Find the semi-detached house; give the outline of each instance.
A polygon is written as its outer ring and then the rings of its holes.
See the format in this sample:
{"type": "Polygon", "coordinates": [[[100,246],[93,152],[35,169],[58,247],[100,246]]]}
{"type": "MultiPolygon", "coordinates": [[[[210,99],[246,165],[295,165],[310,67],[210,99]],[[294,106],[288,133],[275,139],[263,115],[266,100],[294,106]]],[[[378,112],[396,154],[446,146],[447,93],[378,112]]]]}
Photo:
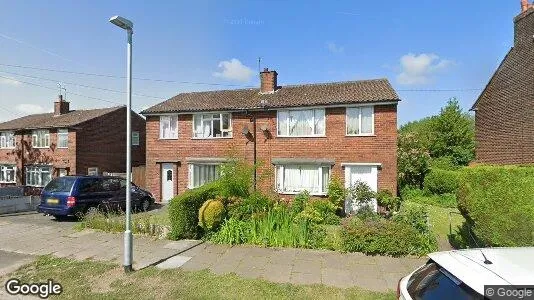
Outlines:
{"type": "MultiPolygon", "coordinates": [[[[84,110],[70,110],[70,104],[60,95],[58,100],[54,102],[54,112],[28,115],[23,117],[0,123],[0,186],[23,185],[33,187],[44,187],[53,177],[68,175],[102,174],[103,172],[118,173],[125,173],[126,121],[127,108],[123,106],[84,110]]],[[[145,165],[145,120],[139,115],[132,111],[132,166],[145,165]]]]}
{"type": "Polygon", "coordinates": [[[260,73],[261,88],[183,93],[147,109],[140,113],[146,116],[147,152],[147,186],[159,201],[167,201],[175,195],[216,179],[218,166],[226,161],[230,152],[250,163],[260,162],[257,177],[262,179],[257,187],[265,191],[272,190],[289,197],[305,190],[316,196],[326,195],[328,183],[332,176],[338,176],[348,186],[358,180],[366,182],[375,190],[386,189],[396,193],[397,113],[398,95],[386,79],[281,86],[277,85],[277,72],[266,69],[260,73]]]}

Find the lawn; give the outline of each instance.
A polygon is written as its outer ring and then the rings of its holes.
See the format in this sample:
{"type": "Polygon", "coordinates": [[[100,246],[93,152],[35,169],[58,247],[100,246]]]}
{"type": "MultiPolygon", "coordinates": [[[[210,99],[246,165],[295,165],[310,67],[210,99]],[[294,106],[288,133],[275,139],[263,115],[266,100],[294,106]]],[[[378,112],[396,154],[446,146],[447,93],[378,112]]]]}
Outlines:
{"type": "Polygon", "coordinates": [[[391,293],[379,293],[367,291],[356,288],[343,289],[318,285],[297,285],[272,283],[262,280],[241,278],[235,275],[215,275],[206,271],[190,272],[177,269],[171,270],[162,270],[152,267],[126,275],[119,266],[107,263],[88,261],[78,261],[48,256],[40,256],[36,261],[21,268],[3,279],[12,278],[17,278],[26,283],[33,282],[45,282],[50,278],[62,285],[64,292],[57,299],[394,299],[395,295],[391,293]]]}

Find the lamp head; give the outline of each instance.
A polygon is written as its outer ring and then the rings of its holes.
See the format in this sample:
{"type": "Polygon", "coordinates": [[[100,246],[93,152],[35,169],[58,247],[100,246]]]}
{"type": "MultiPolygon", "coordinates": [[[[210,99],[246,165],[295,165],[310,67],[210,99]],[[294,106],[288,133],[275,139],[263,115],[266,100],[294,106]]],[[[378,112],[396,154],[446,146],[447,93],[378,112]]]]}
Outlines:
{"type": "Polygon", "coordinates": [[[133,22],[132,22],[129,20],[120,16],[112,16],[109,21],[113,24],[121,28],[129,31],[133,31],[133,22]]]}

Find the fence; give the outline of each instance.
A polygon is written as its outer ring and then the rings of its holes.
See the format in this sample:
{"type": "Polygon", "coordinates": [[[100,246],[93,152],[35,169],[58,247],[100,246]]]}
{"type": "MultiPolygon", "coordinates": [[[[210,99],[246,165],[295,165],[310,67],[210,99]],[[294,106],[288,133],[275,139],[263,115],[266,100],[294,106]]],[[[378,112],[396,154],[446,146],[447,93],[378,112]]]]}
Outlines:
{"type": "MultiPolygon", "coordinates": [[[[143,166],[132,167],[132,182],[138,186],[142,188],[146,188],[146,168],[147,167],[143,166]]],[[[126,173],[114,173],[104,172],[104,174],[102,175],[109,176],[116,176],[125,178],[126,177],[126,173]]]]}

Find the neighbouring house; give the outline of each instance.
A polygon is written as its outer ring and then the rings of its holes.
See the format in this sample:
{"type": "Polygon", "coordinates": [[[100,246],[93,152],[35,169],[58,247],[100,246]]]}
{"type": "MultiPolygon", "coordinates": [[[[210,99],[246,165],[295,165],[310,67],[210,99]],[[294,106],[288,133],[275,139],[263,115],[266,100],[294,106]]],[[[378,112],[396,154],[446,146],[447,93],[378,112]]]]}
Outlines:
{"type": "Polygon", "coordinates": [[[277,85],[277,72],[266,69],[260,73],[261,88],[183,93],[147,109],[140,113],[146,116],[147,134],[147,186],[159,201],[167,201],[175,195],[213,180],[218,177],[217,166],[226,161],[229,151],[251,163],[260,162],[257,178],[265,178],[258,182],[260,190],[274,190],[290,198],[301,191],[307,190],[313,195],[326,195],[329,179],[335,175],[342,179],[347,186],[358,180],[366,182],[375,190],[386,189],[395,193],[397,185],[397,109],[399,97],[386,79],[281,86],[277,85]]]}
{"type": "Polygon", "coordinates": [[[534,7],[525,0],[522,0],[522,12],[514,20],[514,45],[509,51],[495,72],[487,85],[471,109],[475,112],[476,162],[486,164],[534,164],[534,7]]]}
{"type": "MultiPolygon", "coordinates": [[[[125,106],[85,110],[70,110],[69,103],[60,95],[58,99],[54,104],[54,112],[30,115],[9,121],[0,123],[0,186],[23,185],[34,187],[44,187],[53,177],[68,175],[74,175],[101,174],[105,172],[125,172],[126,124],[125,120],[127,111],[125,106]]],[[[145,165],[145,122],[144,118],[132,111],[132,166],[145,165]]]]}

